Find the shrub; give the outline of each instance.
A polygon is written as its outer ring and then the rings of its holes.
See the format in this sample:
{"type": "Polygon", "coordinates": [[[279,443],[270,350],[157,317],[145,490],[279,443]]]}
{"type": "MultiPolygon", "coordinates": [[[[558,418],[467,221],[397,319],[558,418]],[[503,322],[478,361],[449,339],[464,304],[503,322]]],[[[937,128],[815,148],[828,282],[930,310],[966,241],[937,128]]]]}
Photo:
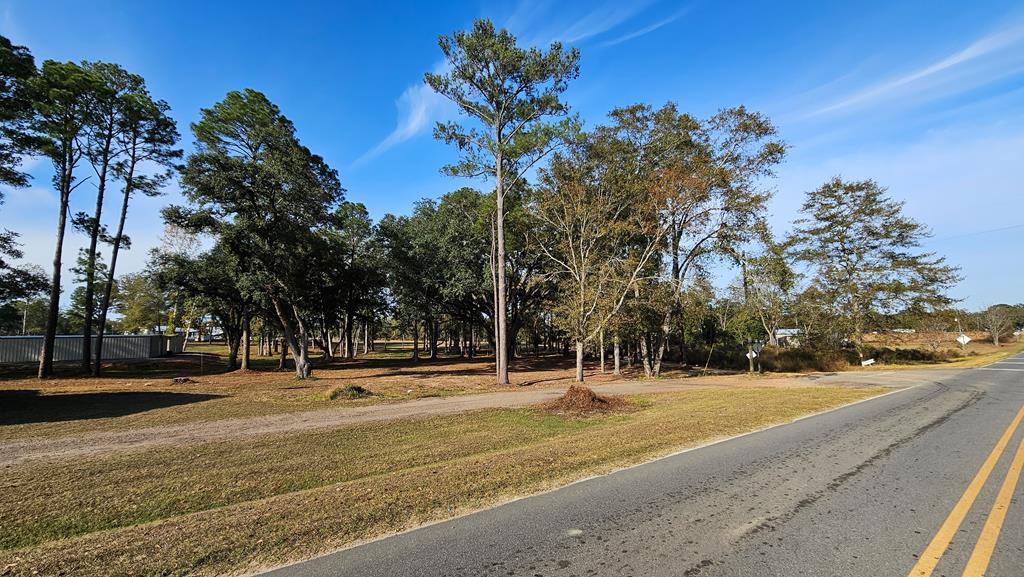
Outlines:
{"type": "Polygon", "coordinates": [[[761,354],[761,363],[764,370],[784,372],[807,372],[811,371],[828,372],[840,371],[849,367],[850,363],[846,356],[841,352],[816,350],[807,348],[781,349],[766,347],[761,354]]]}
{"type": "Polygon", "coordinates": [[[865,351],[865,358],[873,358],[880,364],[932,363],[937,362],[944,362],[961,356],[960,352],[954,349],[937,350],[935,351],[923,349],[878,347],[867,347],[865,351]]]}
{"type": "Polygon", "coordinates": [[[333,387],[327,391],[326,395],[329,400],[348,399],[355,399],[367,397],[372,395],[372,392],[362,386],[356,385],[347,385],[343,387],[337,386],[333,387]]]}

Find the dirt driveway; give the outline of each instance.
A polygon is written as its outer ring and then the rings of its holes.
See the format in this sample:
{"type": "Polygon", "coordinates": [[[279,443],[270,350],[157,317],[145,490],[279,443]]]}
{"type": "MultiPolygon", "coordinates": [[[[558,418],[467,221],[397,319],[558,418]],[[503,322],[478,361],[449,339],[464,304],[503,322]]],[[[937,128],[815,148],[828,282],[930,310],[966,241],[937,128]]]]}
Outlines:
{"type": "MultiPolygon", "coordinates": [[[[71,436],[13,440],[0,447],[0,468],[37,460],[55,461],[68,458],[173,445],[178,446],[196,443],[237,439],[259,435],[291,433],[398,419],[449,415],[479,409],[524,407],[552,400],[564,393],[565,387],[526,388],[488,393],[426,398],[392,403],[297,412],[255,417],[225,419],[199,423],[147,427],[124,431],[93,432],[71,436]]],[[[708,376],[674,380],[636,381],[602,384],[593,387],[597,393],[624,395],[672,392],[699,389],[759,386],[776,387],[824,385],[839,386],[885,386],[897,388],[932,382],[939,374],[948,375],[947,369],[872,371],[753,379],[746,376],[708,376]]]]}

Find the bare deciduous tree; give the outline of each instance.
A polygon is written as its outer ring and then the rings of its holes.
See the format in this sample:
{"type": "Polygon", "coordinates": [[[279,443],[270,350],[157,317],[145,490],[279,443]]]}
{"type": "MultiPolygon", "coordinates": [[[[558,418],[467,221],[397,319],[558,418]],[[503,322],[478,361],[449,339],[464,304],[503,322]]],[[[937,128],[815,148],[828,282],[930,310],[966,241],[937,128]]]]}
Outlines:
{"type": "Polygon", "coordinates": [[[989,307],[982,313],[981,318],[984,327],[990,334],[994,345],[999,347],[1001,339],[1007,336],[1012,332],[1013,326],[1013,310],[1009,305],[1003,304],[997,304],[989,307]]]}

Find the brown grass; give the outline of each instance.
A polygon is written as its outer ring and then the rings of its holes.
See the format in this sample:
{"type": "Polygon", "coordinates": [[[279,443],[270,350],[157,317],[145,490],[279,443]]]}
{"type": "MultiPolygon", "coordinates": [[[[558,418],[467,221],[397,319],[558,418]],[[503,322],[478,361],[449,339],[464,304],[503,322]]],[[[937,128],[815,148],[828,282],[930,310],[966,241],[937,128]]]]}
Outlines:
{"type": "MultiPolygon", "coordinates": [[[[503,390],[494,384],[493,363],[487,358],[474,359],[446,358],[409,363],[407,351],[377,352],[360,358],[317,364],[312,380],[297,381],[291,372],[275,370],[277,359],[256,357],[254,364],[260,371],[224,372],[223,345],[202,345],[189,347],[204,358],[184,356],[113,366],[104,378],[84,378],[68,371],[60,378],[42,381],[29,376],[0,378],[0,405],[17,407],[19,421],[4,421],[0,415],[0,442],[22,438],[118,430],[235,418],[253,417],[335,407],[385,403],[418,398],[451,396],[503,390]],[[108,415],[104,409],[115,395],[130,395],[139,399],[139,409],[128,414],[108,415]],[[371,392],[372,396],[336,394],[356,385],[371,392]],[[173,383],[175,377],[187,377],[190,381],[173,383]],[[145,400],[147,395],[157,401],[146,407],[145,400]]],[[[509,388],[566,386],[574,381],[574,360],[558,355],[513,359],[511,376],[513,383],[509,388]]],[[[585,374],[589,385],[641,378],[642,372],[627,368],[621,376],[601,373],[589,363],[585,374]]],[[[682,376],[689,374],[670,370],[665,377],[682,376]]]]}
{"type": "Polygon", "coordinates": [[[67,462],[22,464],[3,470],[3,498],[0,502],[0,572],[5,575],[203,575],[238,574],[279,563],[301,559],[361,540],[436,520],[633,463],[722,436],[733,435],[878,394],[878,389],[806,387],[700,390],[632,399],[641,409],[630,413],[571,418],[530,409],[480,411],[454,416],[347,427],[332,430],[123,453],[67,462]]]}

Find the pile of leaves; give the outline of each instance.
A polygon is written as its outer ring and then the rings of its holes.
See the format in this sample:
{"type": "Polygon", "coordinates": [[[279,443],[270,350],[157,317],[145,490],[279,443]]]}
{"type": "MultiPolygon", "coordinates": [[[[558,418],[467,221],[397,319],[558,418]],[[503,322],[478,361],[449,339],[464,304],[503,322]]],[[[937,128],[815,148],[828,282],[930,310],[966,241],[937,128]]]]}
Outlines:
{"type": "Polygon", "coordinates": [[[630,409],[633,405],[625,398],[613,396],[605,397],[597,395],[592,389],[582,386],[572,385],[563,396],[542,406],[544,410],[560,414],[579,416],[580,415],[603,414],[630,409]]]}
{"type": "Polygon", "coordinates": [[[367,397],[372,395],[371,391],[359,385],[347,385],[343,387],[333,387],[327,391],[327,396],[330,400],[347,399],[355,399],[367,397]]]}

